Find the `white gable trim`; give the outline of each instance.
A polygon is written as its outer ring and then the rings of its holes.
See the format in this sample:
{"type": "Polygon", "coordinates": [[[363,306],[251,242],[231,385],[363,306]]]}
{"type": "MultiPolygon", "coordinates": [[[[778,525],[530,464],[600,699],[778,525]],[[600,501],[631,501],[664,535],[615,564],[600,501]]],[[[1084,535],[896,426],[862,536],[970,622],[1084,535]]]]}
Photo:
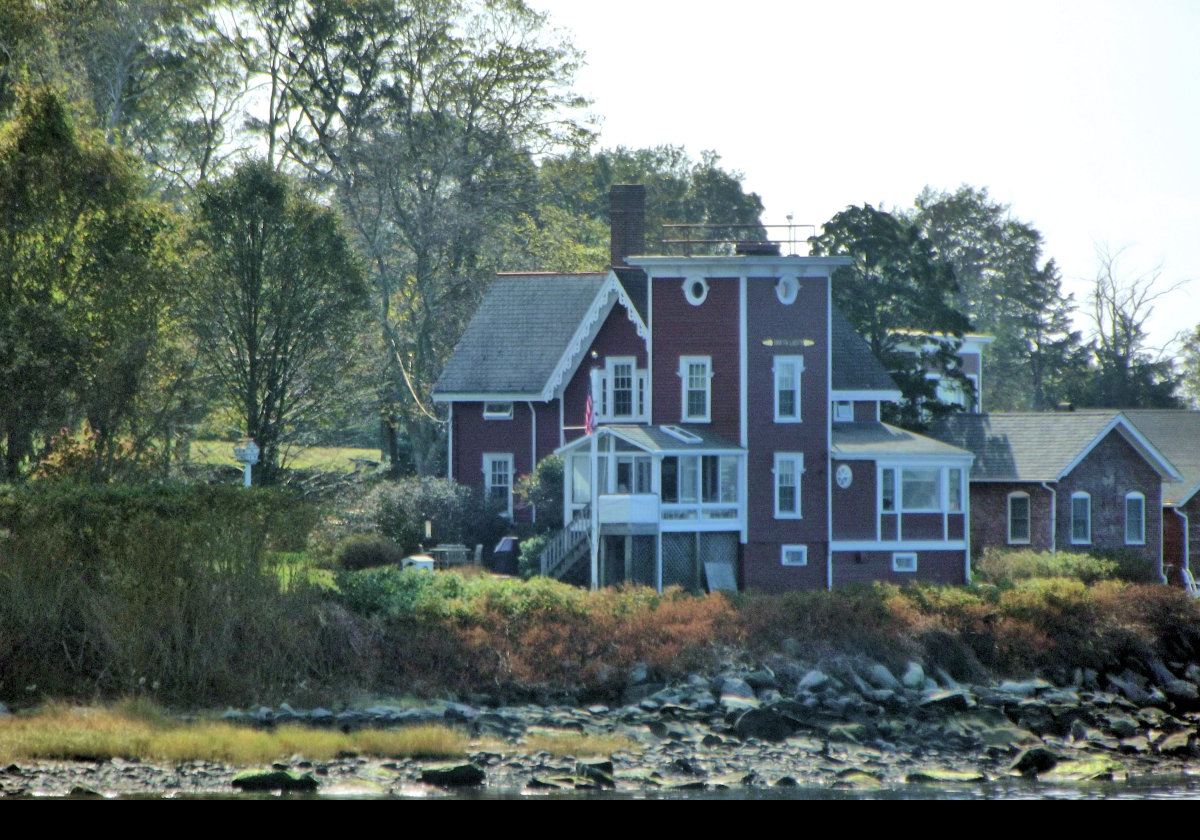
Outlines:
{"type": "Polygon", "coordinates": [[[1164,455],[1145,438],[1122,413],[1118,413],[1112,419],[1075,457],[1055,478],[1061,480],[1080,464],[1109,433],[1115,430],[1122,436],[1161,477],[1177,481],[1182,480],[1182,476],[1164,455]]]}
{"type": "Polygon", "coordinates": [[[633,324],[639,337],[646,343],[648,352],[649,331],[641,319],[614,272],[610,271],[604,283],[588,311],[577,328],[538,399],[547,401],[560,396],[581,362],[585,352],[594,340],[613,307],[619,303],[624,307],[628,318],[633,324]]]}
{"type": "Polygon", "coordinates": [[[879,391],[867,390],[830,390],[830,401],[875,401],[900,402],[902,395],[899,390],[883,390],[879,391]]]}

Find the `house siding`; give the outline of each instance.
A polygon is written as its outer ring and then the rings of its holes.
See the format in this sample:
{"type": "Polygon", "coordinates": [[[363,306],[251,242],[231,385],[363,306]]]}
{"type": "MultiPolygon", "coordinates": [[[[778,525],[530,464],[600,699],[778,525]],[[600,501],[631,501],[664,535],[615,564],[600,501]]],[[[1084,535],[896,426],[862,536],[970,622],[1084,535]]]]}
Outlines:
{"type": "Polygon", "coordinates": [[[833,539],[838,540],[875,540],[879,518],[876,513],[877,499],[877,470],[875,461],[834,461],[831,466],[834,476],[840,466],[846,466],[853,472],[850,486],[843,489],[834,482],[832,490],[833,539]]]}
{"type": "MultiPolygon", "coordinates": [[[[628,316],[624,307],[619,304],[612,309],[563,392],[563,442],[567,443],[583,436],[586,400],[590,384],[591,371],[593,367],[603,368],[607,357],[635,357],[638,369],[647,368],[647,356],[646,345],[628,316]],[[591,356],[593,352],[597,355],[594,361],[591,356]]],[[[558,420],[557,414],[553,419],[556,436],[558,420]]],[[[559,445],[556,441],[550,452],[559,445]]]]}
{"type": "MultiPolygon", "coordinates": [[[[528,402],[514,402],[512,420],[488,420],[483,418],[483,402],[455,402],[453,412],[453,434],[455,442],[451,473],[454,480],[468,487],[479,488],[484,486],[483,459],[484,453],[513,455],[513,485],[520,476],[532,472],[532,415],[528,402]]],[[[513,496],[514,520],[521,522],[529,522],[533,513],[513,496]]],[[[539,433],[540,438],[543,418],[550,413],[547,408],[538,412],[539,433]]],[[[557,403],[553,403],[554,424],[557,424],[557,403]]],[[[557,427],[548,425],[548,431],[557,436],[557,427]]],[[[544,449],[539,440],[539,452],[544,449]]]]}
{"type": "MultiPolygon", "coordinates": [[[[751,277],[747,279],[747,407],[748,473],[747,516],[750,539],[767,543],[809,545],[809,569],[819,556],[822,567],[829,535],[829,460],[828,439],[829,417],[828,345],[829,279],[822,277],[800,277],[800,291],[791,305],[781,304],[776,294],[776,277],[751,277]],[[804,369],[801,378],[801,423],[775,423],[775,392],[774,361],[777,356],[802,356],[804,369]],[[801,484],[801,519],[776,519],[774,470],[776,453],[801,453],[805,459],[801,484]]],[[[746,553],[747,581],[764,581],[764,588],[774,588],[785,580],[800,579],[792,569],[780,566],[778,546],[772,554],[746,553]],[[751,564],[764,563],[764,569],[753,569],[751,564]]],[[[819,585],[826,586],[824,570],[819,585]]]]}
{"type": "MultiPolygon", "coordinates": [[[[1184,582],[1181,572],[1184,562],[1184,523],[1175,507],[1165,507],[1163,511],[1163,544],[1164,574],[1171,585],[1182,586],[1184,582]]],[[[1180,510],[1187,519],[1188,549],[1188,564],[1194,573],[1198,566],[1197,561],[1200,556],[1200,493],[1190,500],[1180,510]]]]}
{"type": "MultiPolygon", "coordinates": [[[[1047,551],[1051,549],[1051,537],[1052,527],[1050,513],[1052,493],[1039,484],[1024,482],[998,482],[980,483],[972,482],[969,487],[971,527],[972,557],[980,557],[985,547],[1025,549],[1029,548],[1036,551],[1047,551]],[[1008,496],[1013,493],[1026,493],[1030,499],[1031,538],[1029,544],[1008,544],[1008,496]]],[[[1058,530],[1062,530],[1061,518],[1058,530]]],[[[1069,517],[1066,524],[1069,529],[1069,517]]]]}
{"type": "Polygon", "coordinates": [[[1058,483],[1058,542],[1060,550],[1091,551],[1127,551],[1143,558],[1157,570],[1161,554],[1162,516],[1161,481],[1157,473],[1114,429],[1089,453],[1087,457],[1058,483]],[[1077,491],[1091,494],[1091,542],[1087,545],[1072,545],[1070,532],[1071,498],[1077,491]],[[1145,496],[1145,544],[1140,546],[1125,544],[1125,496],[1133,491],[1145,496]]]}
{"type": "Polygon", "coordinates": [[[827,565],[828,541],[798,543],[807,545],[807,566],[783,566],[781,557],[782,543],[756,541],[752,540],[745,545],[743,552],[743,578],[745,588],[768,592],[778,592],[795,589],[823,589],[827,587],[827,565]]]}
{"type": "Polygon", "coordinates": [[[934,551],[917,551],[917,570],[913,572],[895,572],[892,568],[893,551],[835,551],[832,558],[834,587],[880,581],[901,584],[917,581],[950,584],[961,584],[965,582],[964,555],[961,550],[934,551]]]}
{"type": "Polygon", "coordinates": [[[654,396],[652,417],[655,425],[682,423],[682,384],[679,374],[680,356],[710,356],[712,361],[710,385],[710,430],[732,441],[739,441],[740,423],[739,279],[735,278],[708,278],[709,290],[703,305],[695,306],[688,301],[682,288],[683,278],[654,278],[652,282],[652,324],[654,359],[651,376],[654,396]]]}

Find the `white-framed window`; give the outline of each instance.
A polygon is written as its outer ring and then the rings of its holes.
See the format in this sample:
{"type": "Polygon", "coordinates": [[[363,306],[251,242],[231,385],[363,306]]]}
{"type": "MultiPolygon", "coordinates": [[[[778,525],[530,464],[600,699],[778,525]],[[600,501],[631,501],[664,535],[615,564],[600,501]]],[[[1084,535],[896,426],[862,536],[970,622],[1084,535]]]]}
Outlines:
{"type": "Polygon", "coordinates": [[[513,416],[513,402],[485,402],[483,408],[483,418],[487,420],[511,420],[513,416]]]}
{"type": "Polygon", "coordinates": [[[1127,545],[1145,545],[1145,496],[1138,492],[1131,492],[1125,496],[1125,541],[1127,545]]]}
{"type": "Polygon", "coordinates": [[[946,494],[947,510],[953,513],[961,513],[964,509],[964,503],[963,496],[965,491],[964,470],[957,468],[949,468],[946,472],[946,482],[947,490],[946,494]]]}
{"type": "Polygon", "coordinates": [[[598,387],[599,394],[598,419],[605,421],[638,421],[646,418],[646,394],[647,370],[637,369],[636,357],[607,357],[604,370],[597,372],[600,380],[598,387]]]}
{"type": "Polygon", "coordinates": [[[681,418],[683,422],[710,422],[711,410],[711,385],[712,371],[711,356],[682,356],[680,360],[679,375],[682,381],[682,407],[681,418]]]}
{"type": "Polygon", "coordinates": [[[785,275],[780,278],[777,283],[775,289],[778,300],[785,305],[790,305],[794,303],[800,290],[800,285],[795,276],[789,275],[785,275]]]}
{"type": "Polygon", "coordinates": [[[508,453],[489,453],[483,455],[483,470],[485,491],[489,499],[497,501],[502,505],[506,517],[511,519],[513,514],[512,494],[513,478],[513,456],[508,453]]]}
{"type": "Polygon", "coordinates": [[[781,548],[781,564],[784,566],[807,566],[807,545],[783,545],[781,548]]]}
{"type": "Polygon", "coordinates": [[[943,509],[941,499],[941,469],[936,467],[928,468],[906,468],[901,469],[901,506],[905,512],[939,512],[943,509]]]}
{"type": "Polygon", "coordinates": [[[739,458],[735,455],[705,455],[701,456],[666,456],[662,458],[660,487],[661,501],[666,504],[691,504],[695,503],[728,505],[737,503],[739,496],[739,458]]]}
{"type": "Polygon", "coordinates": [[[1029,544],[1031,540],[1031,513],[1030,498],[1028,494],[1023,492],[1015,492],[1009,494],[1007,498],[1007,514],[1008,527],[1007,540],[1009,544],[1029,544]]]}
{"type": "Polygon", "coordinates": [[[833,402],[833,416],[834,422],[854,422],[854,406],[853,402],[848,400],[844,401],[839,401],[833,402]]]}
{"type": "Polygon", "coordinates": [[[914,552],[895,552],[892,556],[892,571],[897,572],[912,573],[917,571],[917,554],[914,552]]]}
{"type": "Polygon", "coordinates": [[[1077,492],[1071,496],[1071,544],[1091,544],[1091,523],[1090,515],[1091,509],[1091,502],[1090,495],[1085,492],[1077,492]]]}
{"type": "Polygon", "coordinates": [[[572,504],[586,504],[591,502],[590,483],[590,459],[588,455],[578,455],[571,455],[570,462],[572,474],[572,504]]]}
{"type": "Polygon", "coordinates": [[[892,468],[881,469],[880,482],[880,510],[884,513],[894,513],[898,511],[896,489],[896,469],[892,468]]]}
{"type": "Polygon", "coordinates": [[[775,356],[774,362],[775,423],[801,423],[801,382],[804,365],[802,356],[775,356]]]}
{"type": "Polygon", "coordinates": [[[804,472],[802,453],[776,453],[774,465],[775,507],[775,519],[802,519],[801,492],[802,483],[801,478],[804,472]]]}
{"type": "Polygon", "coordinates": [[[707,297],[709,290],[709,284],[705,278],[698,276],[692,276],[685,279],[682,288],[686,298],[691,305],[698,306],[703,304],[707,297]]]}

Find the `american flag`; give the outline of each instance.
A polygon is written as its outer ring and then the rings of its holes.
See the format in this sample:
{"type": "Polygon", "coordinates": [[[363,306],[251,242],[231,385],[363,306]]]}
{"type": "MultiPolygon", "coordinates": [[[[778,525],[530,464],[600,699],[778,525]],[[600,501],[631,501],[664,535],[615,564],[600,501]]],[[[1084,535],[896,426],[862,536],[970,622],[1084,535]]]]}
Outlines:
{"type": "Polygon", "coordinates": [[[590,387],[586,397],[585,408],[585,419],[584,426],[586,435],[590,435],[594,433],[595,429],[595,418],[593,396],[590,387]]]}

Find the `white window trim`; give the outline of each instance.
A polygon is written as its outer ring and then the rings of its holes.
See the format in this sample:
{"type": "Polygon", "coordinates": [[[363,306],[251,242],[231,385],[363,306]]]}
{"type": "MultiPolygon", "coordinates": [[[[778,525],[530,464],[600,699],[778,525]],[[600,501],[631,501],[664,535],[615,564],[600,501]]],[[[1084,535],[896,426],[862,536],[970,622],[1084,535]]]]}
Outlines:
{"type": "Polygon", "coordinates": [[[918,558],[916,552],[894,552],[892,555],[892,571],[903,573],[915,573],[918,569],[918,558]]]}
{"type": "Polygon", "coordinates": [[[1011,545],[1027,545],[1031,543],[1032,527],[1032,509],[1030,495],[1024,492],[1012,492],[1007,495],[1007,542],[1011,545]],[[1026,506],[1026,526],[1028,531],[1024,539],[1015,538],[1013,534],[1013,499],[1024,499],[1026,506]]]}
{"type": "Polygon", "coordinates": [[[488,401],[483,404],[482,417],[486,420],[511,420],[513,417],[513,403],[501,401],[488,401]]]}
{"type": "Polygon", "coordinates": [[[802,453],[776,453],[774,461],[775,465],[772,471],[774,478],[774,515],[776,519],[803,519],[802,492],[804,468],[804,457],[802,453]],[[791,463],[793,467],[793,474],[795,478],[795,510],[781,510],[780,503],[780,487],[779,480],[781,473],[780,467],[781,463],[791,463]]]}
{"type": "Polygon", "coordinates": [[[705,301],[709,292],[709,285],[707,279],[701,276],[695,275],[686,277],[682,285],[682,289],[688,302],[694,306],[701,306],[705,301]]]}
{"type": "Polygon", "coordinates": [[[786,566],[798,567],[807,566],[807,545],[787,544],[781,546],[781,565],[786,566]]]}
{"type": "Polygon", "coordinates": [[[774,399],[774,419],[776,423],[802,423],[802,383],[804,368],[804,357],[799,355],[781,355],[773,358],[774,399]],[[780,392],[792,390],[794,398],[795,414],[790,416],[781,415],[780,408],[780,392]],[[781,365],[793,364],[793,377],[791,383],[781,383],[780,378],[781,365]]]}
{"type": "Polygon", "coordinates": [[[777,298],[783,305],[790,305],[794,303],[798,296],[801,287],[797,279],[794,275],[784,275],[777,281],[775,289],[777,298]]]}
{"type": "Polygon", "coordinates": [[[1077,492],[1071,495],[1070,522],[1070,542],[1074,545],[1090,545],[1092,542],[1091,527],[1091,497],[1089,493],[1083,492],[1077,492]],[[1080,499],[1085,500],[1087,504],[1086,511],[1086,520],[1087,532],[1085,538],[1081,539],[1076,537],[1075,521],[1075,502],[1080,499]]]}
{"type": "Polygon", "coordinates": [[[633,356],[606,357],[604,370],[600,374],[600,402],[596,409],[598,422],[640,422],[646,419],[646,404],[648,397],[648,370],[637,368],[637,359],[633,356]],[[632,387],[631,402],[632,414],[616,414],[615,409],[615,367],[620,364],[628,364],[632,372],[632,387]]]}
{"type": "Polygon", "coordinates": [[[482,458],[483,462],[482,469],[484,477],[484,486],[485,492],[490,499],[493,484],[491,484],[493,463],[502,462],[506,465],[508,480],[506,496],[506,518],[513,520],[513,487],[515,479],[513,465],[513,455],[509,453],[485,453],[482,458]]]}
{"type": "Polygon", "coordinates": [[[1146,545],[1146,503],[1144,494],[1135,491],[1126,494],[1125,499],[1125,545],[1146,545]],[[1140,539],[1131,541],[1129,537],[1129,527],[1130,523],[1129,512],[1129,502],[1135,499],[1139,501],[1141,506],[1140,529],[1140,539]]]}
{"type": "Polygon", "coordinates": [[[854,405],[853,401],[845,400],[837,400],[833,402],[833,418],[834,422],[853,422],[854,418],[854,405]]]}
{"type": "Polygon", "coordinates": [[[678,375],[680,376],[682,385],[681,392],[682,401],[681,406],[681,422],[688,423],[707,423],[711,421],[712,384],[713,372],[711,356],[680,356],[678,375]],[[705,381],[705,407],[703,415],[692,416],[688,414],[689,402],[689,366],[695,364],[704,364],[707,374],[705,381]]]}

